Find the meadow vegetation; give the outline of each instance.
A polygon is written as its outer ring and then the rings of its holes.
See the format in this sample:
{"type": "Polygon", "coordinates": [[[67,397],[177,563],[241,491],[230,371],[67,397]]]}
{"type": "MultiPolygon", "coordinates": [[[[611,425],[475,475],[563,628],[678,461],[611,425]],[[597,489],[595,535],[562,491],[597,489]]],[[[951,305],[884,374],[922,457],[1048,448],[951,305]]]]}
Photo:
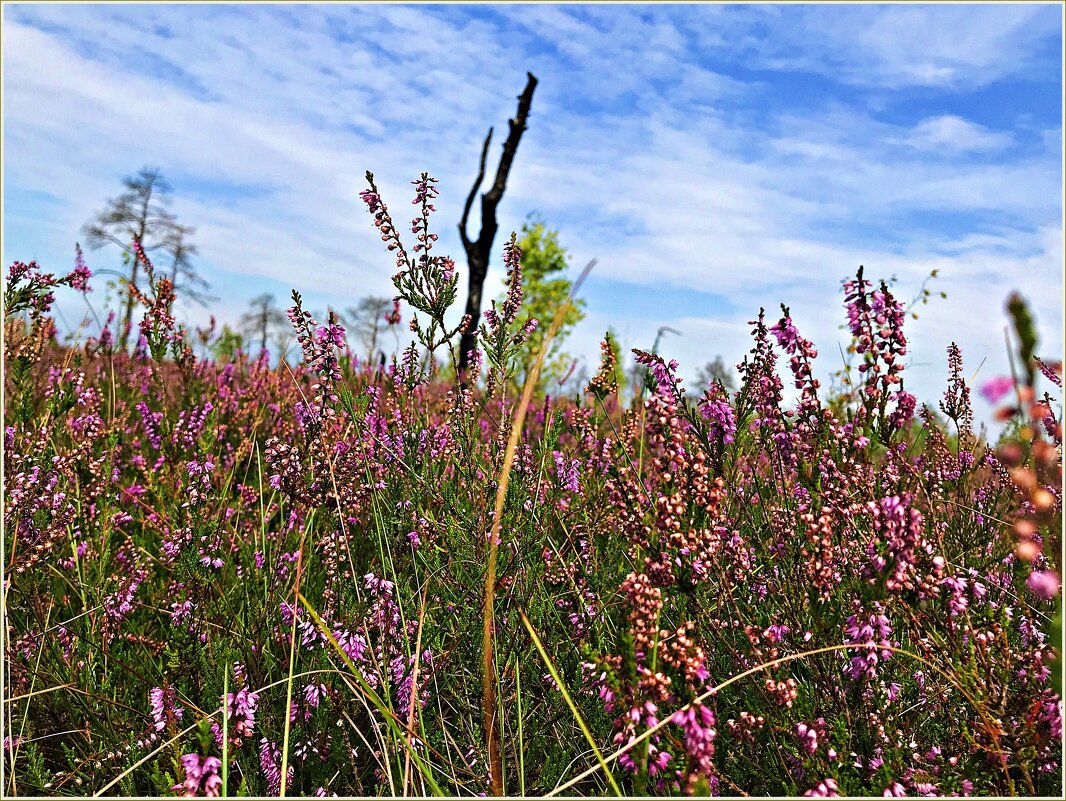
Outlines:
{"type": "Polygon", "coordinates": [[[1059,795],[1062,784],[1062,721],[1057,658],[1062,510],[1061,364],[1042,361],[1025,304],[1011,300],[1015,376],[985,389],[1002,397],[1003,436],[992,442],[976,433],[961,352],[947,345],[944,396],[933,410],[906,391],[905,307],[888,286],[859,273],[842,284],[842,315],[852,338],[853,382],[831,393],[817,379],[815,346],[794,325],[788,311],[752,310],[752,343],[733,390],[719,380],[686,392],[673,361],[637,350],[640,382],[627,388],[616,341],[604,339],[602,367],[577,397],[545,397],[540,371],[558,369],[551,340],[577,309],[558,293],[540,304],[552,319],[526,318],[519,241],[506,242],[507,292],[483,313],[473,353],[455,350],[470,321],[451,318],[460,275],[431,232],[435,181],[418,178],[411,225],[394,220],[369,174],[363,201],[394,265],[397,299],[385,326],[408,325],[414,341],[385,364],[363,360],[334,313],[316,321],[295,291],[288,314],[301,354],[299,365],[231,347],[214,357],[215,331],[187,331],[173,317],[174,287],[135,240],[130,246],[149,287],[136,295],[130,351],[111,317],[81,342],[60,345],[49,313],[55,291],[88,291],[91,274],[79,252],[74,271],[58,279],[34,263],[10,265],[4,294],[4,792],[14,795],[787,795],[1059,795]]]}

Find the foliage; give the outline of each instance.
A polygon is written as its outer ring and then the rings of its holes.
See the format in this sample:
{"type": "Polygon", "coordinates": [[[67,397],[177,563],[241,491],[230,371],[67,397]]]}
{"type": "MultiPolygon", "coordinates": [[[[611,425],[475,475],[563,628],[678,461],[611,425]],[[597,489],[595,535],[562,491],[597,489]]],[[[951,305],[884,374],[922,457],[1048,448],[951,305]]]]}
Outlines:
{"type": "MultiPolygon", "coordinates": [[[[272,366],[213,341],[215,358],[195,358],[172,314],[173,287],[141,250],[135,254],[150,281],[139,296],[143,345],[130,353],[114,348],[110,324],[74,349],[59,346],[47,314],[54,288],[81,286],[84,272],[57,279],[33,265],[13,264],[5,294],[5,451],[5,794],[478,795],[498,785],[508,794],[646,795],[1060,795],[1062,706],[1051,678],[1053,617],[1060,597],[1062,404],[1039,388],[1061,386],[1061,367],[1037,360],[1034,341],[1023,346],[1033,377],[1006,390],[1013,435],[994,447],[971,431],[961,352],[950,350],[942,419],[916,405],[903,387],[904,311],[887,286],[856,278],[845,285],[845,312],[864,371],[847,402],[830,409],[812,368],[817,355],[783,306],[776,321],[759,312],[735,394],[716,384],[688,398],[673,362],[636,350],[649,388],[628,406],[618,399],[618,345],[605,338],[604,365],[582,399],[520,401],[507,385],[522,350],[522,262],[517,241],[508,242],[509,293],[479,329],[474,361],[490,370],[444,383],[421,366],[455,331],[442,325],[456,282],[449,260],[407,250],[374,189],[366,201],[401,262],[397,282],[422,344],[382,370],[347,359],[345,329],[333,315],[320,323],[295,299],[288,312],[304,364],[272,366]],[[489,760],[481,679],[494,688],[499,753],[489,760]],[[498,555],[491,603],[481,608],[490,552],[498,555]],[[798,403],[782,403],[782,372],[798,387],[798,403]],[[482,676],[484,631],[496,650],[482,676]],[[510,437],[514,436],[513,468],[502,474],[510,437]]],[[[430,179],[417,180],[415,234],[428,246],[430,179]]]]}
{"type": "Polygon", "coordinates": [[[228,324],[223,326],[216,339],[212,342],[211,351],[214,360],[225,363],[236,361],[246,348],[245,337],[239,332],[234,330],[228,324]]]}

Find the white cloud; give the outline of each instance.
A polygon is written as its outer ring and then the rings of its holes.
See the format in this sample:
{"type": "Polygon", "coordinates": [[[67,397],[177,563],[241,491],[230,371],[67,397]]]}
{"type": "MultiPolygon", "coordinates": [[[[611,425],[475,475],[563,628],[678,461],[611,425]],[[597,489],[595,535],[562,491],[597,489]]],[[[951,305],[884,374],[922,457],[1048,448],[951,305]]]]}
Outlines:
{"type": "Polygon", "coordinates": [[[922,120],[902,142],[919,150],[943,152],[953,152],[994,151],[1010,145],[1013,138],[1008,134],[994,131],[954,115],[943,115],[922,120]]]}
{"type": "MultiPolygon", "coordinates": [[[[248,297],[256,294],[255,279],[271,279],[349,305],[363,294],[389,294],[393,268],[358,199],[365,169],[372,169],[401,225],[409,213],[410,180],[425,168],[441,179],[440,247],[462,257],[455,229],[486,127],[495,125],[494,159],[529,68],[542,79],[500,216],[500,232],[518,228],[528,210],[541,210],[579,264],[598,256],[597,276],[639,295],[645,286],[668,285],[725,296],[741,315],[727,321],[659,307],[615,325],[641,345],[651,318],[686,331],[664,345],[691,372],[718,353],[737,360],[749,346],[746,323],[763,304],[773,316],[780,300],[790,304],[801,328],[832,364],[842,316],[838,283],[864,262],[870,275],[898,275],[901,294],[914,292],[931,269],[939,268],[949,299],[930,305],[912,326],[916,380],[927,398],[940,390],[943,345],[957,337],[968,353],[989,355],[985,371],[1006,368],[998,329],[1004,298],[1015,287],[1029,295],[1050,347],[1061,350],[1061,132],[1048,120],[1021,134],[1010,119],[997,131],[952,113],[887,123],[864,90],[796,112],[765,105],[771,76],[746,69],[805,69],[856,85],[978,87],[1031,68],[1055,15],[1042,8],[866,7],[841,11],[806,7],[581,8],[528,5],[465,13],[393,5],[288,9],[281,7],[41,6],[4,8],[5,181],[8,187],[45,191],[60,199],[53,218],[33,224],[5,210],[7,233],[44,242],[64,265],[80,227],[140,164],[157,164],[178,188],[204,182],[245,192],[178,192],[175,207],[181,221],[195,225],[203,264],[248,277],[248,297]],[[744,64],[735,75],[702,59],[705,51],[744,64]]],[[[572,348],[594,359],[608,314],[595,312],[575,335],[572,348]]],[[[246,297],[224,297],[220,317],[235,320],[246,297]]]]}
{"type": "Polygon", "coordinates": [[[734,52],[756,67],[813,72],[856,85],[895,89],[910,87],[936,87],[954,89],[982,87],[1040,65],[1051,81],[1059,70],[1059,54],[1046,45],[1061,29],[1062,7],[1036,4],[987,4],[885,4],[853,6],[845,10],[829,5],[729,7],[714,18],[719,25],[707,25],[702,34],[708,45],[734,52]]]}

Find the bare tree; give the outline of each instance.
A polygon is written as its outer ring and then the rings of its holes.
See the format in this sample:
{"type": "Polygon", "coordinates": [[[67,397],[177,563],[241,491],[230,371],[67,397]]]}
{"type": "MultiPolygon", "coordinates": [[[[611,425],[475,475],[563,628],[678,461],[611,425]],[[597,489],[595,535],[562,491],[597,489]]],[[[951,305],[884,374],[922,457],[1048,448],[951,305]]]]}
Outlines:
{"type": "Polygon", "coordinates": [[[368,362],[372,362],[377,354],[379,338],[386,325],[386,316],[392,308],[393,304],[392,300],[387,297],[370,295],[362,298],[356,307],[350,307],[342,314],[342,320],[347,326],[349,331],[358,338],[366,353],[368,362]]]}
{"type": "Polygon", "coordinates": [[[736,379],[730,367],[726,365],[721,355],[717,355],[714,360],[709,362],[703,367],[698,370],[694,384],[689,390],[695,394],[701,394],[713,383],[721,383],[724,389],[732,394],[736,389],[736,379]]]}
{"type": "Polygon", "coordinates": [[[200,291],[208,286],[198,275],[188,258],[197,251],[186,239],[195,231],[192,227],[179,224],[174,214],[168,209],[171,189],[157,168],[143,167],[138,174],[124,178],[125,192],[109,200],[106,207],[83,227],[88,245],[95,250],[112,243],[122,249],[125,271],[101,270],[97,272],[118,276],[125,284],[125,305],[121,319],[120,348],[127,348],[132,312],[135,300],[131,287],[138,288],[141,264],[131,251],[132,240],[139,240],[146,253],[161,252],[172,257],[171,275],[177,284],[178,278],[185,283],[187,297],[202,302],[207,298],[200,291]]]}
{"type": "Polygon", "coordinates": [[[283,311],[274,305],[274,296],[265,292],[250,301],[250,310],[242,315],[240,322],[243,330],[248,332],[250,336],[258,338],[260,344],[259,353],[267,349],[267,341],[271,332],[278,329],[287,323],[287,318],[283,311]]]}
{"type": "Polygon", "coordinates": [[[466,201],[458,229],[468,260],[468,295],[466,309],[470,322],[460,341],[460,372],[467,368],[469,352],[475,347],[477,331],[480,318],[483,286],[486,278],[494,239],[498,229],[496,210],[506,188],[507,178],[529,115],[532,98],[537,82],[532,73],[527,73],[527,85],[519,97],[516,117],[509,121],[509,131],[497,169],[494,181],[489,190],[481,195],[481,229],[477,240],[471,240],[467,232],[467,223],[474,199],[485,175],[486,160],[493,133],[490,128],[483,144],[477,177],[466,201]]]}
{"type": "Polygon", "coordinates": [[[169,277],[174,287],[175,293],[179,298],[186,298],[202,305],[218,299],[205,291],[210,288],[208,282],[202,278],[191,263],[189,257],[197,253],[197,246],[186,243],[185,238],[193,233],[194,229],[188,226],[179,225],[175,230],[172,247],[170,249],[171,261],[169,277]]]}

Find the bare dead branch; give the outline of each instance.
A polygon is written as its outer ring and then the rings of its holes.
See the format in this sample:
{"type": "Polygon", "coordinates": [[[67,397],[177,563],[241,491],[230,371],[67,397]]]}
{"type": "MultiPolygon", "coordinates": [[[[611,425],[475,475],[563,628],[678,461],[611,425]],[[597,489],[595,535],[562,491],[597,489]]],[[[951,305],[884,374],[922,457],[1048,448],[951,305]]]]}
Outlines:
{"type": "Polygon", "coordinates": [[[477,178],[467,199],[459,229],[468,262],[468,295],[465,313],[469,316],[470,322],[460,341],[460,372],[464,371],[468,364],[470,351],[475,347],[477,330],[480,319],[483,287],[487,274],[494,239],[498,229],[496,211],[506,189],[507,179],[515,157],[522,134],[526,130],[533,94],[538,81],[533,74],[527,72],[527,84],[519,97],[516,116],[508,122],[509,129],[492,186],[481,197],[481,228],[477,241],[471,241],[466,230],[470,208],[484,177],[487,153],[492,133],[492,128],[483,145],[477,178]]]}
{"type": "Polygon", "coordinates": [[[465,250],[469,253],[471,243],[467,231],[467,225],[469,214],[475,197],[484,177],[488,150],[493,136],[494,128],[490,127],[484,142],[479,162],[479,169],[476,179],[466,200],[461,220],[459,224],[459,232],[465,250]]]}
{"type": "Polygon", "coordinates": [[[493,202],[494,206],[499,202],[506,188],[506,183],[522,134],[526,129],[526,123],[530,110],[533,93],[537,84],[537,80],[531,73],[527,73],[527,84],[523,92],[518,98],[519,102],[516,117],[509,121],[509,132],[508,137],[504,144],[503,151],[492,188],[482,197],[493,202]]]}

